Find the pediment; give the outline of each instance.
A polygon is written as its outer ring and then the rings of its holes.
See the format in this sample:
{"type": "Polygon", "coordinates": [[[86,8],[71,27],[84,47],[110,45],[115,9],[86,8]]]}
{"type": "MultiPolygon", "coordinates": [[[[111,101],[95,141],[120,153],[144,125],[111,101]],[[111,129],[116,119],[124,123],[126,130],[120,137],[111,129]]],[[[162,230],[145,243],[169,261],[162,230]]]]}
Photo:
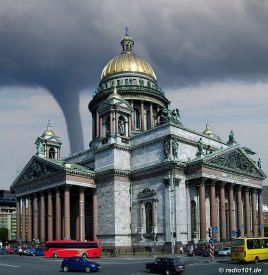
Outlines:
{"type": "Polygon", "coordinates": [[[17,177],[11,186],[11,188],[15,188],[19,186],[21,186],[28,182],[40,179],[63,170],[62,168],[52,164],[44,159],[41,158],[34,155],[31,159],[17,177]]]}
{"type": "Polygon", "coordinates": [[[110,109],[112,108],[110,107],[115,105],[119,108],[127,109],[131,110],[132,108],[131,106],[126,100],[118,98],[112,98],[103,102],[102,103],[99,108],[98,111],[100,113],[110,109]]]}
{"type": "Polygon", "coordinates": [[[266,175],[264,173],[249,156],[245,152],[242,148],[238,147],[232,149],[220,150],[220,152],[216,152],[214,153],[210,156],[204,158],[202,162],[208,166],[222,169],[237,173],[255,177],[262,178],[266,178],[266,175]]]}
{"type": "Polygon", "coordinates": [[[51,142],[60,143],[61,145],[61,141],[55,136],[52,136],[46,139],[46,140],[51,142]]]}

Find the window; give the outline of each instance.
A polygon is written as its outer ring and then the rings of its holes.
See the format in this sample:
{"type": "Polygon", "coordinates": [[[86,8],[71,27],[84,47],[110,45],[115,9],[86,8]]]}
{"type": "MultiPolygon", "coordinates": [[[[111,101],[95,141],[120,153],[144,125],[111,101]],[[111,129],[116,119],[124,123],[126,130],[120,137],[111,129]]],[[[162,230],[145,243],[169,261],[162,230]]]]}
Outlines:
{"type": "Polygon", "coordinates": [[[111,130],[110,127],[110,117],[109,115],[106,119],[105,125],[106,127],[106,136],[108,136],[109,135],[111,131],[109,130],[111,130]]]}
{"type": "Polygon", "coordinates": [[[260,240],[258,239],[254,239],[253,242],[253,248],[255,249],[259,249],[260,247],[260,240]]]}
{"type": "Polygon", "coordinates": [[[249,249],[253,249],[253,240],[247,240],[247,248],[249,249]]]}
{"type": "Polygon", "coordinates": [[[132,85],[132,79],[129,79],[129,84],[132,85]]]}
{"type": "Polygon", "coordinates": [[[150,112],[148,111],[146,111],[146,128],[147,130],[150,129],[150,112]]]}
{"type": "Polygon", "coordinates": [[[150,81],[147,81],[147,87],[151,87],[151,85],[150,81]]]}
{"type": "Polygon", "coordinates": [[[139,80],[140,86],[144,86],[144,80],[139,80]]]}
{"type": "Polygon", "coordinates": [[[145,206],[146,223],[146,233],[150,234],[151,232],[152,234],[152,224],[153,226],[152,221],[152,203],[148,202],[147,202],[145,206]]]}
{"type": "Polygon", "coordinates": [[[139,110],[135,108],[134,111],[134,122],[136,130],[139,130],[140,128],[140,114],[139,110]]]}
{"type": "Polygon", "coordinates": [[[49,158],[55,159],[55,149],[54,148],[50,148],[49,151],[49,158]]]}
{"type": "Polygon", "coordinates": [[[129,80],[127,79],[125,79],[125,85],[129,85],[129,80]]]}

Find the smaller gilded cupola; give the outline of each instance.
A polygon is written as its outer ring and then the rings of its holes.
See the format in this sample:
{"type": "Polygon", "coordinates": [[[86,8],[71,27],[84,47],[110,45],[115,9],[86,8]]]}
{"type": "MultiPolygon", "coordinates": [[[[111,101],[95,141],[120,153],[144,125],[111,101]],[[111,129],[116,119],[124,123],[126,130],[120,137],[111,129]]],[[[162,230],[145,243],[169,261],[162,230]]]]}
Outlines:
{"type": "Polygon", "coordinates": [[[60,153],[61,145],[62,143],[60,139],[55,133],[52,129],[50,122],[49,120],[45,131],[42,134],[42,135],[37,138],[35,142],[37,151],[36,154],[37,156],[42,157],[54,159],[60,159],[60,153]]]}

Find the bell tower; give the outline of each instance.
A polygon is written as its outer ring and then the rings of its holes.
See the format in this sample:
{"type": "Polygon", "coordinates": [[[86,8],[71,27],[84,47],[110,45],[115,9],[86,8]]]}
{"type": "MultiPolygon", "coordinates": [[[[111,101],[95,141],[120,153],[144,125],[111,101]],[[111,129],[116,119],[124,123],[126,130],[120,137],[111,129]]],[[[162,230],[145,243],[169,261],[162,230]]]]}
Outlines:
{"type": "Polygon", "coordinates": [[[51,127],[50,121],[48,121],[47,129],[44,131],[42,135],[37,138],[35,142],[37,150],[36,155],[40,157],[42,157],[54,159],[60,159],[60,154],[61,144],[62,144],[59,137],[55,135],[55,134],[51,127]]]}

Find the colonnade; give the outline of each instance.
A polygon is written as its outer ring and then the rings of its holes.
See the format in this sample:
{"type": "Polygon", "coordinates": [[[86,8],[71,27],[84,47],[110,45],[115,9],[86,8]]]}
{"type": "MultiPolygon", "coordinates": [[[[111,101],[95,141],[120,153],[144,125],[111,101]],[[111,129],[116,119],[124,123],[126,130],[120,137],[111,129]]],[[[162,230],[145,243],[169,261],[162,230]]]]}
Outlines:
{"type": "MultiPolygon", "coordinates": [[[[54,188],[23,196],[17,198],[17,240],[26,241],[39,240],[42,242],[48,240],[71,239],[71,226],[73,226],[71,220],[71,210],[75,212],[75,240],[85,241],[85,187],[80,187],[73,205],[75,210],[71,209],[71,200],[70,200],[73,190],[70,186],[66,185],[63,187],[54,188]]],[[[94,189],[91,201],[93,230],[93,239],[97,239],[97,203],[96,190],[94,189]]]]}
{"type": "MultiPolygon", "coordinates": [[[[207,227],[219,228],[220,234],[220,240],[227,240],[236,237],[237,235],[251,237],[264,236],[263,221],[263,203],[262,190],[229,183],[212,181],[208,181],[205,179],[201,179],[198,185],[199,201],[200,240],[207,240],[207,227]],[[210,204],[210,221],[206,220],[206,189],[208,187],[210,204]],[[218,213],[216,205],[216,194],[219,193],[219,220],[217,216],[218,213]],[[227,229],[227,223],[228,225],[228,232],[227,229]],[[227,204],[226,201],[226,196],[227,198],[227,204]]],[[[214,232],[212,237],[217,238],[218,234],[214,232]]]]}

